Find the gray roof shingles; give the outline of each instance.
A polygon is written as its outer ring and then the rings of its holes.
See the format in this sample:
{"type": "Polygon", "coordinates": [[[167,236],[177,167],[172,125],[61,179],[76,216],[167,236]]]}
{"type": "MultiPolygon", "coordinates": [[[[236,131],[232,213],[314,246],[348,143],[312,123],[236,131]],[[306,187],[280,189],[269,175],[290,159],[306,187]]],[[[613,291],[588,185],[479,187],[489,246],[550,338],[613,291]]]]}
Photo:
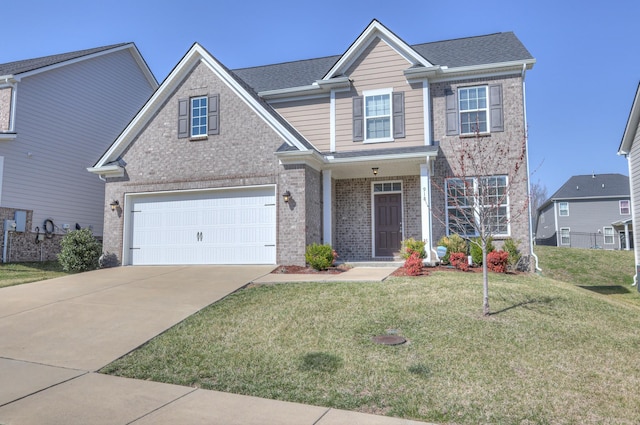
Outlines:
{"type": "Polygon", "coordinates": [[[83,50],[60,54],[53,55],[37,58],[23,60],[0,64],[0,75],[15,75],[36,70],[45,67],[53,65],[85,56],[123,46],[132,43],[121,43],[112,45],[83,50]]]}
{"type": "MultiPolygon", "coordinates": [[[[434,65],[446,66],[450,68],[534,59],[513,32],[504,32],[487,35],[419,44],[410,46],[417,52],[434,65]]],[[[312,59],[239,69],[233,71],[257,92],[304,86],[322,78],[336,62],[340,59],[340,55],[312,59]]]]}
{"type": "Polygon", "coordinates": [[[545,204],[552,200],[572,199],[581,198],[623,197],[629,197],[630,193],[629,178],[621,174],[594,174],[592,175],[581,175],[573,176],[551,196],[545,204]]]}

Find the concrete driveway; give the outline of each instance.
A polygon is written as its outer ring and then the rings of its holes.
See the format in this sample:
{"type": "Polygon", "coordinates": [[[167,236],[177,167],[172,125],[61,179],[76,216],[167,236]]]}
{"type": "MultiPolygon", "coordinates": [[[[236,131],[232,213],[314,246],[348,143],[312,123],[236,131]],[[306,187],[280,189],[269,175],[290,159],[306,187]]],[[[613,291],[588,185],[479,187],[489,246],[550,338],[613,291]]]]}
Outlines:
{"type": "Polygon", "coordinates": [[[95,371],[132,350],[204,307],[224,297],[257,278],[270,272],[274,266],[164,266],[160,267],[123,267],[101,270],[0,289],[0,358],[4,358],[85,371],[95,371]]]}

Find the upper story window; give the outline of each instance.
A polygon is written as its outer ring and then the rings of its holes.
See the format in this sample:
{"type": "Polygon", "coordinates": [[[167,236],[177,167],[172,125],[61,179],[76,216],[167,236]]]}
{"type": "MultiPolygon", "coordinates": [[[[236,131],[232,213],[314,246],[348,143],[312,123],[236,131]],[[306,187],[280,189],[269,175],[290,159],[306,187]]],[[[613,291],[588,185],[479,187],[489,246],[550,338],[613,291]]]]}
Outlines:
{"type": "Polygon", "coordinates": [[[387,140],[391,139],[391,129],[392,125],[391,114],[391,92],[381,94],[377,94],[365,95],[364,99],[365,105],[365,141],[378,140],[387,140]]]}
{"type": "Polygon", "coordinates": [[[559,202],[559,216],[569,216],[569,203],[567,202],[559,202]]]}
{"type": "Polygon", "coordinates": [[[628,215],[631,213],[630,210],[630,201],[628,200],[620,200],[619,202],[619,206],[620,214],[623,215],[628,215]]]}
{"type": "Polygon", "coordinates": [[[353,98],[353,142],[360,142],[371,143],[382,142],[390,142],[396,139],[405,137],[405,122],[404,99],[404,92],[395,92],[390,89],[385,89],[364,91],[362,96],[357,96],[353,98]]]}
{"type": "Polygon", "coordinates": [[[207,134],[207,120],[208,114],[207,97],[201,97],[191,98],[191,137],[206,136],[207,134]]]}
{"type": "Polygon", "coordinates": [[[488,116],[487,87],[485,86],[479,87],[463,88],[459,89],[459,102],[460,124],[461,134],[487,133],[488,124],[488,116]]]}
{"type": "Polygon", "coordinates": [[[178,99],[178,138],[191,138],[198,139],[205,138],[209,135],[215,135],[219,134],[219,101],[220,97],[217,93],[213,95],[192,97],[188,99],[178,99]]]}
{"type": "Polygon", "coordinates": [[[501,83],[488,85],[464,87],[445,90],[446,112],[446,136],[484,134],[504,131],[502,87],[501,83]]]}

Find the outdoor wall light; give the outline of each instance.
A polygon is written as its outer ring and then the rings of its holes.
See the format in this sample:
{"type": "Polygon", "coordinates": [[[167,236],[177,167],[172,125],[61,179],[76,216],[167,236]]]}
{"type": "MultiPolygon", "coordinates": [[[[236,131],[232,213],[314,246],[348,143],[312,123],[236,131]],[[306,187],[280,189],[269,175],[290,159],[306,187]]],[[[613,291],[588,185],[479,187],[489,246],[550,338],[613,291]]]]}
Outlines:
{"type": "Polygon", "coordinates": [[[287,191],[282,194],[285,203],[288,203],[291,197],[291,193],[287,190],[287,191]]]}
{"type": "Polygon", "coordinates": [[[116,210],[119,206],[119,202],[118,200],[114,200],[110,203],[111,211],[116,211],[116,210]]]}
{"type": "Polygon", "coordinates": [[[378,172],[378,167],[372,167],[372,169],[374,176],[377,176],[378,172]]]}

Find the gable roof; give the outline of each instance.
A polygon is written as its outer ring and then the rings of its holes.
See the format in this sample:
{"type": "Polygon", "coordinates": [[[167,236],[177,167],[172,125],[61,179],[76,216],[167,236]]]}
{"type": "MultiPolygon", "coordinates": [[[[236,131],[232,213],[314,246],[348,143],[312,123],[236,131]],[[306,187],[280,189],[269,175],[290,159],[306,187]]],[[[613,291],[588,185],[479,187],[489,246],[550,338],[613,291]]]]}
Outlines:
{"type": "Polygon", "coordinates": [[[293,147],[299,151],[315,150],[311,144],[301,135],[269,105],[262,99],[241,79],[218,61],[198,43],[194,43],[152,96],[104,154],[89,171],[96,174],[117,176],[122,174],[124,170],[118,162],[120,155],[135,139],[139,131],[144,127],[187,76],[197,64],[202,62],[242,99],[282,137],[286,145],[293,147]]]}
{"type": "Polygon", "coordinates": [[[344,54],[247,68],[236,69],[233,71],[258,93],[307,86],[324,79],[328,81],[338,76],[351,61],[376,37],[382,38],[410,59],[412,63],[408,67],[427,69],[452,69],[494,64],[494,65],[519,62],[532,66],[535,60],[513,32],[507,32],[412,45],[407,44],[375,19],[344,54]]]}
{"type": "Polygon", "coordinates": [[[130,49],[133,55],[147,79],[154,88],[158,85],[157,81],[138,50],[134,43],[121,43],[111,45],[88,49],[30,59],[16,61],[0,64],[0,79],[19,78],[48,70],[58,66],[62,66],[67,64],[124,49],[130,49]]]}
{"type": "Polygon", "coordinates": [[[573,176],[566,181],[548,200],[543,203],[539,209],[543,208],[554,201],[577,199],[590,199],[619,198],[630,197],[629,177],[621,174],[593,174],[591,175],[581,175],[573,176]]]}
{"type": "Polygon", "coordinates": [[[630,153],[634,140],[638,131],[638,127],[640,123],[640,84],[639,82],[632,106],[618,151],[618,155],[626,155],[630,153]]]}

